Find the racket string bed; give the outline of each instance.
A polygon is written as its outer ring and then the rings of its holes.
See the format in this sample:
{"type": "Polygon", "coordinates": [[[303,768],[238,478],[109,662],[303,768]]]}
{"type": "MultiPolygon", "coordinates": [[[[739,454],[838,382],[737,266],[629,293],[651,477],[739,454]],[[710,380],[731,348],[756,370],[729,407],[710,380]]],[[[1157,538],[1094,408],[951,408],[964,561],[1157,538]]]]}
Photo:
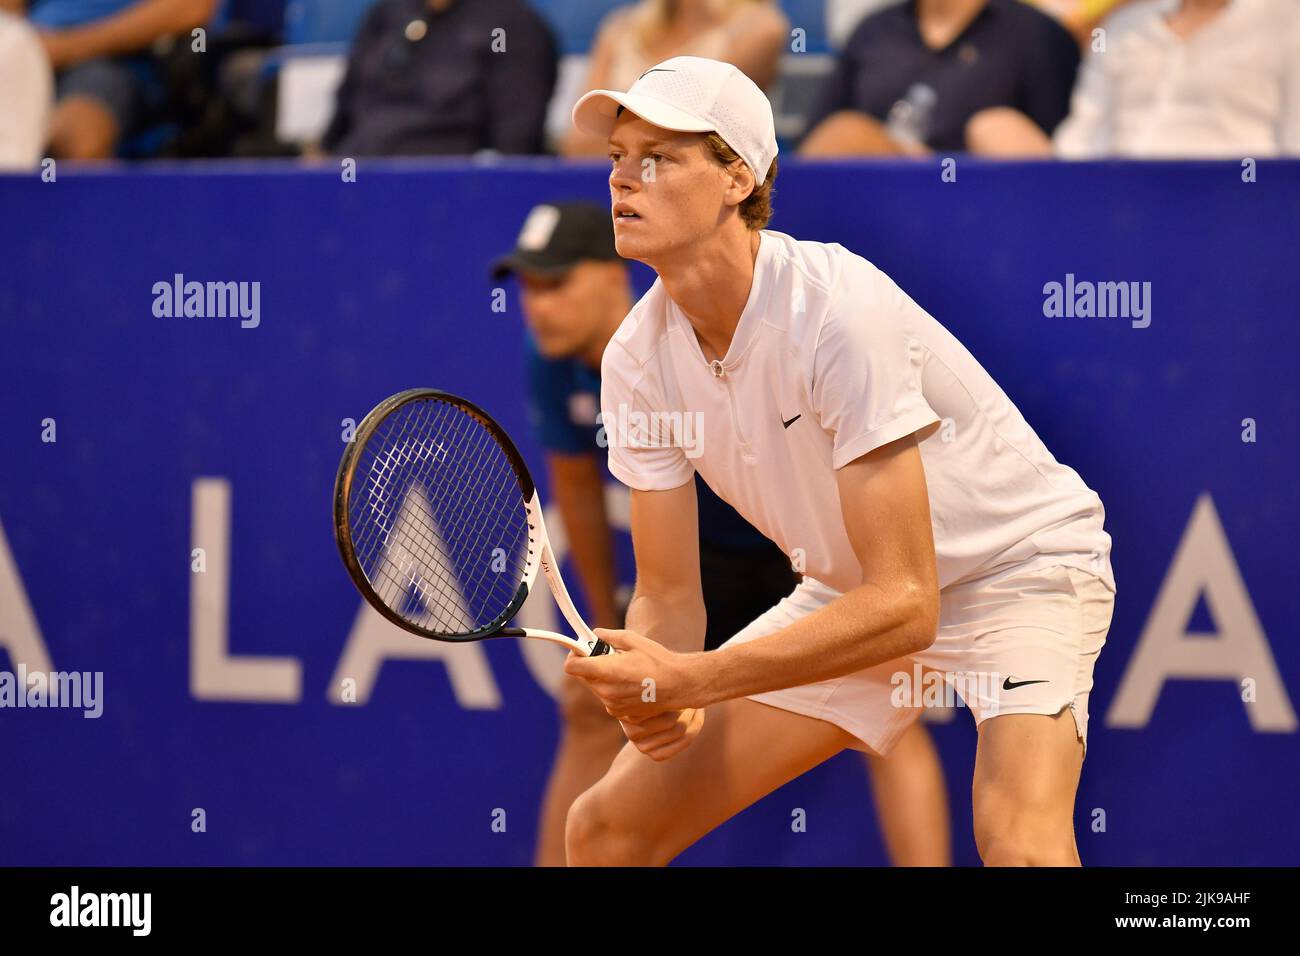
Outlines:
{"type": "Polygon", "coordinates": [[[419,480],[419,476],[413,476],[410,481],[400,481],[395,489],[391,488],[400,459],[400,444],[403,421],[385,421],[372,441],[380,450],[372,454],[371,474],[376,477],[371,492],[379,494],[377,513],[391,520],[391,526],[380,517],[376,517],[376,525],[363,534],[357,550],[368,577],[382,589],[381,597],[386,605],[396,610],[395,603],[409,593],[412,575],[410,571],[415,561],[405,561],[399,553],[396,559],[395,575],[390,567],[394,557],[395,545],[400,547],[402,553],[415,552],[421,556],[426,570],[432,563],[440,574],[443,588],[452,583],[451,570],[443,560],[443,550],[436,547],[419,548],[409,537],[413,530],[417,533],[422,529],[408,521],[398,523],[419,480]],[[404,535],[394,542],[393,535],[400,530],[404,535]],[[383,540],[376,542],[376,538],[382,529],[383,540]]]}
{"type": "MultiPolygon", "coordinates": [[[[378,515],[385,515],[385,501],[384,497],[393,478],[393,463],[394,457],[386,446],[392,443],[388,436],[397,429],[392,422],[385,422],[381,429],[382,434],[375,435],[385,449],[382,455],[367,445],[364,454],[369,454],[373,462],[369,470],[374,483],[371,487],[371,510],[378,515]]],[[[359,554],[371,555],[375,545],[375,537],[382,532],[384,538],[379,547],[386,547],[393,530],[381,517],[376,517],[375,526],[362,535],[357,548],[359,554]]],[[[395,499],[399,505],[405,503],[406,493],[395,499]]],[[[393,514],[389,520],[396,520],[393,514]]]]}
{"type": "Polygon", "coordinates": [[[385,420],[367,445],[370,460],[351,506],[355,523],[368,512],[372,519],[363,530],[355,552],[386,606],[423,627],[448,633],[471,631],[495,621],[509,608],[527,561],[528,517],[520,502],[514,469],[488,430],[460,410],[435,401],[414,402],[409,413],[385,420]],[[489,545],[500,547],[508,563],[498,569],[489,545]],[[438,467],[459,461],[478,463],[475,467],[438,467]],[[422,612],[417,616],[410,610],[412,590],[422,612]]]}
{"type": "MultiPolygon", "coordinates": [[[[416,621],[423,626],[433,623],[440,630],[464,630],[470,615],[462,600],[457,600],[459,587],[449,562],[453,557],[443,535],[439,532],[408,521],[401,525],[403,530],[423,539],[424,547],[419,547],[419,541],[405,536],[399,543],[404,551],[414,551],[423,559],[422,563],[426,569],[432,564],[436,578],[427,582],[436,589],[440,599],[435,603],[424,601],[425,619],[416,621]],[[427,618],[431,616],[435,618],[431,623],[427,618]]],[[[406,617],[412,617],[404,608],[394,607],[396,601],[409,595],[410,583],[409,565],[399,568],[396,577],[389,573],[389,568],[382,562],[378,568],[379,574],[389,583],[382,596],[386,604],[406,617]]],[[[428,499],[428,475],[417,474],[401,484],[397,507],[407,506],[417,485],[425,498],[423,507],[432,511],[437,506],[428,499]]],[[[425,402],[417,411],[419,418],[413,425],[407,420],[405,430],[395,423],[384,437],[385,444],[395,447],[403,431],[426,426],[429,410],[425,402]]],[[[386,539],[377,550],[378,557],[392,551],[391,542],[386,539]]],[[[389,466],[386,459],[381,467],[389,466]]]]}
{"type": "MultiPolygon", "coordinates": [[[[404,551],[410,545],[423,559],[422,564],[427,568],[431,558],[437,578],[433,583],[439,585],[438,594],[445,595],[457,588],[452,569],[443,557],[452,558],[444,539],[442,546],[437,542],[443,537],[436,527],[431,531],[417,523],[413,530],[416,536],[424,539],[425,548],[416,548],[417,543],[404,538],[400,543],[404,551]]],[[[426,612],[436,609],[437,619],[433,622],[440,627],[454,628],[458,618],[463,620],[469,616],[459,602],[444,600],[431,608],[428,601],[424,602],[426,612]]],[[[415,474],[409,482],[403,484],[402,507],[407,507],[414,490],[418,488],[433,521],[437,525],[436,505],[428,499],[427,475],[415,474]]],[[[411,577],[405,567],[400,567],[396,581],[384,570],[391,586],[389,593],[394,599],[409,593],[410,581],[402,579],[411,577]]],[[[414,427],[423,427],[428,414],[428,407],[420,407],[421,418],[414,427]]],[[[380,550],[391,551],[390,542],[386,538],[380,550]]],[[[385,598],[391,608],[393,602],[386,593],[385,598]]],[[[402,529],[411,528],[409,521],[402,529]]],[[[429,621],[419,621],[424,626],[429,621]]]]}
{"type": "MultiPolygon", "coordinates": [[[[416,593],[427,610],[431,602],[424,597],[421,586],[427,579],[423,574],[417,582],[414,570],[422,565],[426,572],[432,562],[444,586],[451,583],[450,570],[444,563],[441,548],[420,548],[409,536],[421,530],[418,524],[413,525],[411,520],[399,521],[404,514],[409,514],[409,503],[416,488],[422,485],[417,475],[409,481],[401,483],[392,499],[393,508],[400,509],[394,514],[386,514],[392,509],[381,498],[378,513],[390,518],[392,525],[385,523],[382,517],[376,517],[377,528],[370,529],[371,533],[365,536],[359,552],[364,555],[362,562],[373,582],[387,587],[377,587],[385,604],[397,610],[397,602],[410,594],[411,586],[416,585],[416,593]],[[381,529],[384,538],[377,543],[375,539],[381,529]],[[395,541],[393,535],[399,532],[401,536],[395,541]],[[424,559],[417,563],[416,556],[424,559]]],[[[384,483],[376,482],[375,488],[386,492],[393,475],[392,464],[398,455],[389,455],[371,465],[384,483]]]]}
{"type": "MultiPolygon", "coordinates": [[[[449,524],[455,529],[464,528],[479,540],[488,539],[494,533],[511,531],[503,522],[502,495],[506,496],[505,505],[513,501],[515,480],[513,471],[489,434],[480,427],[475,436],[479,443],[467,451],[467,456],[472,460],[482,461],[494,459],[495,469],[489,474],[481,474],[489,485],[495,486],[495,497],[490,504],[485,502],[485,494],[481,488],[470,489],[468,476],[457,485],[447,487],[434,503],[435,512],[446,498],[453,509],[442,521],[435,519],[449,550],[456,554],[462,551],[460,538],[448,541],[445,529],[449,524]],[[489,514],[493,519],[490,527],[478,531],[489,514]],[[466,501],[470,503],[471,512],[466,516],[464,509],[466,501]]],[[[460,593],[476,619],[476,626],[480,626],[495,618],[506,609],[514,595],[514,581],[510,581],[506,589],[497,595],[498,600],[489,606],[486,599],[491,596],[491,586],[499,585],[502,573],[507,570],[522,574],[522,565],[500,571],[482,572],[467,581],[465,574],[459,575],[460,593]],[[485,585],[489,585],[487,593],[482,593],[485,585]],[[467,586],[474,589],[466,594],[467,586]]],[[[503,553],[517,552],[518,543],[515,539],[503,553]]],[[[466,541],[467,548],[473,545],[466,541]]]]}
{"type": "Polygon", "coordinates": [[[461,498],[461,505],[453,516],[460,527],[467,529],[484,529],[475,535],[479,540],[471,545],[481,549],[494,542],[512,562],[499,569],[493,567],[495,556],[480,565],[480,572],[467,583],[469,590],[465,600],[479,615],[478,625],[484,625],[500,616],[510,604],[523,573],[524,561],[519,561],[526,536],[526,518],[519,504],[518,493],[510,486],[515,483],[513,471],[501,455],[491,476],[494,496],[489,503],[484,496],[476,495],[461,498]],[[469,501],[469,514],[463,514],[464,501],[469,501]]]}
{"type": "MultiPolygon", "coordinates": [[[[439,576],[440,592],[456,586],[452,570],[444,560],[445,547],[438,547],[436,539],[425,533],[426,548],[418,548],[406,538],[399,542],[404,550],[414,550],[422,557],[426,568],[432,563],[439,576]]],[[[410,567],[403,561],[396,577],[389,573],[389,569],[382,561],[378,566],[369,568],[370,576],[385,578],[389,586],[382,595],[385,603],[392,607],[395,599],[407,593],[411,582],[403,579],[410,567]]],[[[393,550],[392,533],[398,529],[393,515],[394,527],[389,529],[380,519],[378,524],[385,529],[384,539],[376,547],[374,531],[365,536],[359,551],[371,558],[383,558],[393,550]]],[[[394,496],[395,507],[400,508],[406,506],[417,484],[427,493],[426,483],[418,473],[399,487],[400,496],[394,496]]],[[[386,422],[387,427],[381,441],[388,451],[393,450],[394,442],[393,433],[399,433],[400,423],[386,422]]],[[[386,457],[376,465],[379,474],[391,478],[390,466],[396,455],[386,457]]],[[[420,533],[425,530],[417,524],[414,529],[409,521],[401,526],[403,531],[420,533]]],[[[420,409],[425,413],[415,427],[422,427],[427,416],[427,409],[420,409]]],[[[439,623],[454,624],[445,614],[439,623]]],[[[434,507],[426,499],[426,507],[434,507]]],[[[363,566],[372,562],[363,561],[363,566]]]]}

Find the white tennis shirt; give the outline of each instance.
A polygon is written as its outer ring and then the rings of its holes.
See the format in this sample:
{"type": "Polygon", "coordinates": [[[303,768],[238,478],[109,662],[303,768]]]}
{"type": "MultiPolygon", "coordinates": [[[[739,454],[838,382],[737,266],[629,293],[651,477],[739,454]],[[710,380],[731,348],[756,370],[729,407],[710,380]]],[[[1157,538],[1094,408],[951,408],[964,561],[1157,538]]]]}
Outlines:
{"type": "Polygon", "coordinates": [[[808,575],[842,592],[861,584],[862,574],[842,520],[835,470],[880,446],[938,422],[942,425],[919,444],[927,482],[940,588],[1036,556],[1098,575],[1114,590],[1102,502],[1073,469],[1057,462],[1009,398],[960,342],[871,263],[839,245],[799,240],[763,229],[750,294],[725,358],[708,363],[692,327],[658,280],[626,317],[603,355],[601,404],[611,472],[633,490],[664,490],[681,486],[698,471],[714,491],[786,552],[808,575]]]}

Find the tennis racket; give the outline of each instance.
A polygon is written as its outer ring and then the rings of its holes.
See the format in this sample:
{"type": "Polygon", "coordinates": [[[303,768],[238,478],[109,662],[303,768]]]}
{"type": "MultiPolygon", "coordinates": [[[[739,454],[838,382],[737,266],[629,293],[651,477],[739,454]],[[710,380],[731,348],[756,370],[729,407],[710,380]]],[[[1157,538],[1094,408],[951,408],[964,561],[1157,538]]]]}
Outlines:
{"type": "Polygon", "coordinates": [[[582,620],[559,574],[546,532],[536,487],[517,448],[502,427],[477,405],[454,395],[433,389],[411,389],[386,398],[363,419],[342,457],[334,488],[334,530],[341,557],[356,588],[383,617],[415,635],[442,641],[473,641],[496,637],[534,638],[561,644],[587,657],[612,652],[582,620]],[[510,625],[541,572],[576,636],[510,625]]]}

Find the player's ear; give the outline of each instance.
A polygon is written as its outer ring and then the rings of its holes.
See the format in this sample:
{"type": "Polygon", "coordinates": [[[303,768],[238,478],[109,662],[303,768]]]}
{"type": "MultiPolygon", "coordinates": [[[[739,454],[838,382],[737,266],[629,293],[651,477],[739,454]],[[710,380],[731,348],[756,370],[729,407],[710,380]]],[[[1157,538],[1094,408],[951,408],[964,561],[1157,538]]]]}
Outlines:
{"type": "Polygon", "coordinates": [[[756,178],[748,166],[743,160],[737,159],[726,170],[731,182],[726,193],[726,199],[729,205],[740,205],[757,187],[756,178]]]}

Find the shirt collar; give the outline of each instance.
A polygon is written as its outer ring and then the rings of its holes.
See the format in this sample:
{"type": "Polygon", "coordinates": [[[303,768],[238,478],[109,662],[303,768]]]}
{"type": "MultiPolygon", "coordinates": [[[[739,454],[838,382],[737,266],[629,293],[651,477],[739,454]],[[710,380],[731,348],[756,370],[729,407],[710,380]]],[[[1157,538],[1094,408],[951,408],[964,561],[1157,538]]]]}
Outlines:
{"type": "MultiPolygon", "coordinates": [[[[735,367],[747,352],[764,320],[772,285],[771,273],[777,242],[768,235],[768,230],[759,230],[760,241],[754,264],[754,270],[749,295],[726,353],[722,360],[723,369],[730,370],[735,367]]],[[[677,329],[685,334],[702,360],[706,361],[693,326],[675,301],[669,297],[671,319],[677,329]]]]}

